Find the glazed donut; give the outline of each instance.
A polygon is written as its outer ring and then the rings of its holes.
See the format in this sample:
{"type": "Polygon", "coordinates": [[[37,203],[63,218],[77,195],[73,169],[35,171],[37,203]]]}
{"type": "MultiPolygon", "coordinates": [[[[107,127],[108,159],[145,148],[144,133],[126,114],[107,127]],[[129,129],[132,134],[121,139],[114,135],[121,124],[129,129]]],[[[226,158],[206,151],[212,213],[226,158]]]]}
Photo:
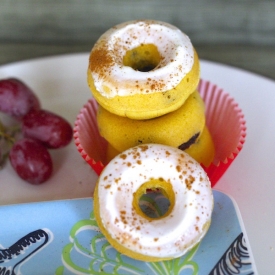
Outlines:
{"type": "Polygon", "coordinates": [[[102,172],[97,182],[94,193],[94,212],[99,228],[111,245],[121,253],[138,260],[147,261],[160,261],[180,257],[201,241],[210,226],[213,207],[213,197],[210,182],[205,172],[199,164],[187,154],[176,148],[157,144],[148,144],[134,147],[120,154],[111,161],[102,172]],[[148,217],[139,206],[139,198],[149,189],[160,189],[170,202],[169,208],[163,216],[156,218],[148,217]]]}
{"type": "Polygon", "coordinates": [[[195,142],[202,132],[205,125],[205,113],[204,102],[197,91],[190,95],[183,105],[178,109],[165,115],[153,119],[141,120],[134,120],[129,118],[118,116],[106,110],[100,106],[98,107],[97,120],[100,135],[106,139],[111,146],[120,152],[137,145],[149,143],[155,143],[167,145],[184,149],[188,148],[191,144],[195,142]]]}
{"type": "Polygon", "coordinates": [[[198,84],[200,71],[199,64],[199,60],[196,52],[187,36],[177,28],[167,23],[157,21],[146,20],[142,21],[132,21],[120,24],[112,28],[102,35],[96,43],[90,53],[88,71],[88,83],[91,91],[97,102],[110,112],[121,116],[125,116],[134,119],[147,119],[159,116],[175,110],[181,106],[188,97],[196,88],[198,84]]]}

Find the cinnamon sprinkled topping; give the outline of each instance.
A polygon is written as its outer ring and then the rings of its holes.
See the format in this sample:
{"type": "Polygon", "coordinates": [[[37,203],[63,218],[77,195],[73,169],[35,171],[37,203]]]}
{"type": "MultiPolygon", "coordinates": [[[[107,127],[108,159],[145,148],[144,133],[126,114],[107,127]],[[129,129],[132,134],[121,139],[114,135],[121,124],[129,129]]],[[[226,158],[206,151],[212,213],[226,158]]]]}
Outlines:
{"type": "Polygon", "coordinates": [[[127,157],[127,155],[125,154],[121,154],[120,157],[121,158],[125,160],[127,157]]]}
{"type": "Polygon", "coordinates": [[[188,190],[191,190],[193,182],[195,181],[195,179],[191,174],[189,177],[185,179],[185,183],[188,190]]]}
{"type": "Polygon", "coordinates": [[[114,62],[110,52],[104,42],[99,46],[95,47],[94,50],[92,50],[89,60],[89,67],[91,71],[97,73],[100,77],[104,78],[107,72],[107,69],[113,66],[114,62]]]}
{"type": "Polygon", "coordinates": [[[148,148],[148,146],[146,145],[142,145],[144,146],[140,146],[142,152],[146,151],[148,148]]]}

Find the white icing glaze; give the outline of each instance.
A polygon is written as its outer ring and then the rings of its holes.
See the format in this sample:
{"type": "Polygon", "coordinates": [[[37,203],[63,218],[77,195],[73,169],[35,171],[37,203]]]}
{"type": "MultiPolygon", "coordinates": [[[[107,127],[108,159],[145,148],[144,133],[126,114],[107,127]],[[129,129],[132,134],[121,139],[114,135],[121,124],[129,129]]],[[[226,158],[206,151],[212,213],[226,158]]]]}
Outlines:
{"type": "Polygon", "coordinates": [[[179,149],[167,146],[155,144],[148,144],[139,146],[129,149],[112,160],[103,171],[100,176],[98,184],[99,210],[103,225],[108,231],[111,236],[124,246],[141,254],[156,257],[178,257],[187,252],[190,248],[201,240],[207,231],[206,224],[210,223],[213,206],[213,196],[210,182],[205,172],[198,163],[194,161],[191,157],[179,149]],[[175,204],[170,214],[166,217],[150,221],[136,213],[132,205],[133,199],[133,194],[140,186],[151,178],[159,179],[160,177],[172,184],[175,195],[175,204]]]}
{"type": "Polygon", "coordinates": [[[194,61],[194,50],[189,37],[176,27],[167,23],[156,21],[144,20],[146,21],[132,21],[120,24],[103,34],[93,48],[92,53],[101,48],[103,44],[108,53],[112,63],[101,64],[105,68],[101,68],[99,73],[98,68],[91,71],[96,89],[103,95],[110,98],[117,95],[122,96],[126,96],[138,93],[146,93],[163,92],[171,89],[177,86],[187,73],[191,71],[194,61]],[[147,72],[143,72],[137,71],[128,66],[123,66],[123,57],[127,51],[132,49],[142,44],[153,44],[157,47],[162,59],[156,68],[147,72]],[[152,89],[152,83],[161,83],[161,85],[156,85],[152,89]],[[142,89],[136,88],[138,84],[142,89]],[[104,74],[100,73],[104,70],[104,74]]]}

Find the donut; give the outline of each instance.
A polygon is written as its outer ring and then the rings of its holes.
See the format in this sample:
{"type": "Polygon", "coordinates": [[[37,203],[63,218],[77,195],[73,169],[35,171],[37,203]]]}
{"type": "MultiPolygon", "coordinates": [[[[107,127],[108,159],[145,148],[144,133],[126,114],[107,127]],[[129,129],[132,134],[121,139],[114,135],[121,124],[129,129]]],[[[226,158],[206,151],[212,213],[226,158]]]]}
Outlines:
{"type": "Polygon", "coordinates": [[[136,120],[116,115],[99,106],[97,114],[97,122],[100,135],[106,139],[108,143],[110,143],[113,148],[120,152],[140,144],[157,143],[177,147],[183,147],[180,149],[186,149],[199,137],[205,125],[205,113],[204,103],[198,92],[196,91],[191,94],[183,105],[178,109],[165,115],[156,118],[143,120],[136,120]]]}
{"type": "Polygon", "coordinates": [[[106,154],[105,158],[105,162],[103,163],[108,163],[116,156],[121,153],[121,152],[117,150],[109,143],[107,143],[106,154]]]}
{"type": "Polygon", "coordinates": [[[127,150],[115,157],[104,169],[98,179],[94,193],[94,214],[100,230],[112,246],[121,253],[137,260],[148,261],[161,261],[176,258],[183,255],[201,241],[210,226],[213,207],[213,196],[210,182],[203,168],[192,158],[186,153],[174,147],[156,144],[148,144],[134,147],[127,150]],[[140,197],[149,189],[153,190],[159,189],[171,203],[166,212],[163,216],[154,218],[149,216],[140,209],[139,204],[140,197]]]}
{"type": "Polygon", "coordinates": [[[200,75],[200,68],[198,56],[188,36],[174,26],[164,22],[148,20],[141,21],[132,21],[120,24],[106,31],[98,40],[95,44],[90,53],[87,77],[89,87],[94,97],[100,105],[110,112],[120,116],[124,116],[133,119],[148,119],[160,116],[175,110],[183,104],[190,94],[194,92],[198,84],[200,75]]]}
{"type": "MultiPolygon", "coordinates": [[[[194,143],[184,150],[187,153],[198,162],[206,167],[207,167],[213,162],[215,155],[215,148],[213,140],[208,128],[205,126],[201,134],[194,143]]],[[[106,157],[106,163],[108,163],[116,156],[121,153],[121,152],[117,150],[109,143],[107,144],[106,157]]],[[[179,146],[179,150],[180,148],[182,146],[179,146]]]]}
{"type": "MultiPolygon", "coordinates": [[[[213,140],[208,128],[205,126],[201,134],[194,143],[184,150],[187,153],[198,162],[206,167],[207,167],[213,162],[215,155],[215,148],[213,140]]],[[[109,143],[108,142],[106,153],[106,164],[116,156],[121,153],[121,152],[117,150],[109,143]]],[[[179,150],[180,148],[182,146],[179,146],[179,150]]]]}
{"type": "Polygon", "coordinates": [[[213,162],[215,155],[215,148],[213,140],[208,128],[205,126],[200,136],[196,141],[196,142],[192,144],[189,148],[185,149],[185,152],[189,154],[192,157],[198,162],[206,167],[207,167],[213,162]]]}

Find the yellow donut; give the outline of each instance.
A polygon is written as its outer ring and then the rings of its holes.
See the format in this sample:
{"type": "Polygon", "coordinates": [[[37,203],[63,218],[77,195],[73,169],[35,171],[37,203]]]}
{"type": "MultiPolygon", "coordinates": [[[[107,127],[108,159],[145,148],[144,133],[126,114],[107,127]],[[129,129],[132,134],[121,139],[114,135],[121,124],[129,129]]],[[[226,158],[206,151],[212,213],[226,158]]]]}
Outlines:
{"type": "Polygon", "coordinates": [[[175,147],[182,146],[190,140],[194,142],[201,133],[205,124],[204,104],[198,92],[197,91],[190,95],[184,104],[178,109],[163,116],[148,120],[135,120],[115,115],[109,112],[100,106],[98,107],[97,119],[99,131],[102,137],[104,137],[116,150],[120,152],[140,144],[153,143],[163,144],[175,147]]]}
{"type": "Polygon", "coordinates": [[[109,143],[108,142],[106,152],[105,163],[109,163],[112,159],[120,153],[121,153],[121,152],[117,150],[109,143]]]}
{"type": "Polygon", "coordinates": [[[210,133],[207,127],[205,126],[200,137],[197,140],[197,141],[184,151],[187,153],[192,157],[198,162],[206,167],[207,167],[213,162],[215,154],[215,147],[210,133]]]}
{"type": "MultiPolygon", "coordinates": [[[[202,133],[196,141],[195,143],[194,143],[188,148],[184,150],[187,153],[192,157],[198,162],[206,167],[207,167],[213,162],[215,154],[215,148],[214,143],[212,139],[212,137],[207,127],[205,126],[202,132],[202,133]]],[[[109,143],[108,142],[107,148],[106,159],[106,163],[108,163],[116,156],[121,153],[121,152],[117,150],[109,143]]]]}
{"type": "Polygon", "coordinates": [[[175,110],[181,106],[192,92],[194,92],[198,84],[200,75],[200,68],[198,56],[188,37],[177,28],[169,24],[163,22],[146,20],[144,21],[132,21],[121,24],[109,30],[101,36],[91,51],[89,59],[88,73],[87,74],[88,84],[93,95],[100,105],[110,112],[120,116],[124,116],[134,119],[148,119],[163,115],[175,110]]]}
{"type": "Polygon", "coordinates": [[[183,255],[201,241],[210,226],[213,207],[213,197],[210,182],[205,172],[200,165],[187,154],[176,148],[155,144],[136,146],[120,154],[107,165],[100,175],[95,188],[94,197],[94,212],[99,228],[111,245],[121,253],[138,260],[147,261],[161,261],[176,258],[183,255]],[[166,213],[159,217],[152,217],[143,212],[139,205],[140,198],[149,189],[159,189],[166,196],[170,203],[166,213]]]}

